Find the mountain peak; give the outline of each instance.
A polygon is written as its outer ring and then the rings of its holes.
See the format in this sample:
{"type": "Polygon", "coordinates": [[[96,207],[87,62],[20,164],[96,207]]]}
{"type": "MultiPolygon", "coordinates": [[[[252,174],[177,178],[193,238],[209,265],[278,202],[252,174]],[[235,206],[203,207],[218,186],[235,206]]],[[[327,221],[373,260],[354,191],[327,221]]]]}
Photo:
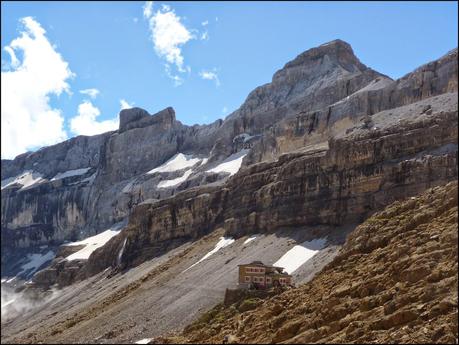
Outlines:
{"type": "Polygon", "coordinates": [[[151,115],[145,110],[141,108],[135,107],[134,108],[126,109],[121,110],[120,117],[119,134],[129,129],[146,127],[154,124],[169,127],[176,121],[174,108],[168,107],[153,115],[151,115]]]}
{"type": "Polygon", "coordinates": [[[361,63],[359,59],[355,55],[353,50],[350,44],[340,39],[337,39],[330,41],[316,47],[311,48],[300,54],[294,59],[286,64],[283,69],[287,69],[302,66],[308,67],[309,66],[313,67],[314,65],[326,63],[330,66],[327,68],[331,68],[339,66],[351,72],[362,71],[367,69],[367,66],[361,63]]]}

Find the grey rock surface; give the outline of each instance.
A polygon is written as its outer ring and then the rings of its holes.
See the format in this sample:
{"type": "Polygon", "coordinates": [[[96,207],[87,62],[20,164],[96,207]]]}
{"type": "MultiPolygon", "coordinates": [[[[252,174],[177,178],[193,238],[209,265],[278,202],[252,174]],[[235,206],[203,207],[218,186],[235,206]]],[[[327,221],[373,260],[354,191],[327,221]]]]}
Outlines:
{"type": "MultiPolygon", "coordinates": [[[[2,229],[2,267],[8,264],[8,258],[15,249],[50,244],[57,245],[63,241],[81,239],[105,230],[113,224],[129,217],[137,206],[148,200],[162,200],[189,189],[210,187],[222,188],[230,176],[227,172],[213,173],[206,171],[218,165],[232,154],[244,149],[251,150],[242,162],[242,167],[263,162],[274,162],[285,153],[327,146],[330,139],[356,131],[364,123],[369,127],[377,122],[372,116],[386,110],[394,109],[440,95],[457,93],[457,49],[436,60],[422,66],[398,80],[394,80],[364,65],[355,55],[349,44],[338,39],[301,53],[273,75],[272,81],[253,90],[241,106],[226,118],[207,125],[186,126],[176,119],[175,111],[170,107],[151,115],[140,107],[120,111],[120,125],[118,130],[90,137],[80,136],[52,146],[20,155],[13,160],[1,160],[2,181],[19,175],[28,170],[41,175],[42,181],[28,188],[12,185],[2,189],[1,223],[2,229]],[[179,152],[202,160],[193,167],[153,174],[147,173],[166,162],[179,152]],[[53,180],[58,173],[90,168],[85,174],[53,180]],[[180,181],[166,188],[161,188],[161,181],[180,181]]],[[[403,119],[409,111],[397,117],[403,119]]],[[[438,100],[432,103],[437,108],[438,100]]]]}

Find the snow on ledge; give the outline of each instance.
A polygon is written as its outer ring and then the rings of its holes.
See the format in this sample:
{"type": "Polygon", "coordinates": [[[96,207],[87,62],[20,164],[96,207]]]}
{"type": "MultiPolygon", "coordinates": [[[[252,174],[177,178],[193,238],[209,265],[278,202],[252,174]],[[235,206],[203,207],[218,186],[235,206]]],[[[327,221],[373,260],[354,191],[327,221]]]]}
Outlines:
{"type": "Polygon", "coordinates": [[[203,159],[195,158],[191,155],[187,155],[180,153],[178,153],[175,155],[166,162],[158,167],[155,168],[147,172],[147,174],[152,174],[158,172],[171,172],[191,167],[203,159]]]}
{"type": "Polygon", "coordinates": [[[39,173],[28,170],[19,175],[5,179],[1,181],[1,189],[3,189],[13,184],[18,183],[22,185],[21,189],[25,189],[26,188],[34,185],[42,181],[44,181],[43,176],[39,173]]]}
{"type": "Polygon", "coordinates": [[[119,234],[122,229],[117,229],[113,230],[114,226],[113,227],[105,231],[94,236],[89,237],[83,240],[77,242],[73,242],[64,244],[66,246],[74,246],[85,245],[85,247],[78,251],[65,258],[69,261],[74,260],[87,260],[92,252],[106,244],[111,238],[119,234]]]}
{"type": "Polygon", "coordinates": [[[230,238],[220,237],[219,242],[218,241],[214,248],[205,255],[197,262],[192,265],[183,271],[182,273],[190,269],[201,262],[217,252],[221,249],[230,245],[236,241],[232,238],[230,238]]]}
{"type": "Polygon", "coordinates": [[[142,339],[138,341],[135,342],[135,344],[147,344],[153,339],[151,338],[146,338],[142,339]]]}
{"type": "Polygon", "coordinates": [[[27,255],[28,262],[22,265],[19,274],[23,272],[30,271],[28,274],[29,276],[37,271],[41,266],[47,262],[52,260],[54,258],[55,254],[52,250],[50,250],[45,254],[35,253],[27,255]]]}
{"type": "Polygon", "coordinates": [[[191,175],[192,171],[192,169],[188,169],[190,170],[185,171],[183,175],[174,179],[170,180],[165,180],[158,183],[158,188],[166,188],[178,185],[186,180],[191,175]]]}
{"type": "Polygon", "coordinates": [[[277,261],[272,266],[283,267],[285,272],[290,274],[297,270],[301,266],[314,256],[317,252],[323,248],[326,242],[326,238],[319,238],[311,241],[307,241],[295,246],[289,250],[277,261]]]}
{"type": "Polygon", "coordinates": [[[91,169],[89,166],[88,168],[84,168],[66,171],[66,172],[56,174],[51,180],[52,181],[53,181],[64,178],[73,176],[84,175],[87,171],[91,169]]]}
{"type": "Polygon", "coordinates": [[[231,176],[237,173],[241,166],[243,158],[248,154],[249,150],[248,149],[244,149],[228,157],[221,163],[215,167],[211,169],[207,170],[207,172],[216,172],[214,173],[226,172],[230,174],[230,176],[231,176]]]}

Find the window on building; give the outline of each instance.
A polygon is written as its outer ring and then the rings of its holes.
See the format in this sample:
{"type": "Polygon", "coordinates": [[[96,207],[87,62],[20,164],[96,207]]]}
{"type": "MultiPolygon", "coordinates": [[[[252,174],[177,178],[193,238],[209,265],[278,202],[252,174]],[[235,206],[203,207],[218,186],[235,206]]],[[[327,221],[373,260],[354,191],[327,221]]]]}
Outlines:
{"type": "Polygon", "coordinates": [[[251,281],[251,277],[249,276],[245,276],[245,282],[250,282],[251,281]]]}

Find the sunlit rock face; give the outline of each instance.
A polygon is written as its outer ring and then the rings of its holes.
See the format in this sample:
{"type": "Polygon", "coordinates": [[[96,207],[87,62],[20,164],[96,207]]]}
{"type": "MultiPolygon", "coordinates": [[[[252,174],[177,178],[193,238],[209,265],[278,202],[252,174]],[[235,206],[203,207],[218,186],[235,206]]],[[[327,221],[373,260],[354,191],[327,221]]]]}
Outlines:
{"type": "Polygon", "coordinates": [[[377,209],[396,199],[417,193],[430,186],[447,181],[457,176],[457,49],[439,59],[422,66],[396,81],[363,65],[346,42],[335,40],[304,52],[275,73],[271,82],[253,90],[241,106],[226,118],[207,125],[185,126],[177,118],[171,106],[152,115],[139,107],[120,111],[120,125],[118,130],[94,136],[80,136],[35,152],[22,154],[13,160],[2,160],[1,222],[2,250],[2,273],[11,267],[16,250],[33,253],[41,246],[57,247],[66,241],[76,241],[102,232],[114,224],[129,219],[126,229],[92,254],[78,269],[80,273],[61,280],[69,285],[76,276],[82,279],[111,265],[134,265],[189,239],[195,239],[220,227],[233,236],[274,230],[278,228],[318,224],[339,225],[362,220],[377,209]],[[188,157],[170,169],[158,169],[177,157],[188,157]],[[116,259],[123,247],[123,257],[116,259]]]}

